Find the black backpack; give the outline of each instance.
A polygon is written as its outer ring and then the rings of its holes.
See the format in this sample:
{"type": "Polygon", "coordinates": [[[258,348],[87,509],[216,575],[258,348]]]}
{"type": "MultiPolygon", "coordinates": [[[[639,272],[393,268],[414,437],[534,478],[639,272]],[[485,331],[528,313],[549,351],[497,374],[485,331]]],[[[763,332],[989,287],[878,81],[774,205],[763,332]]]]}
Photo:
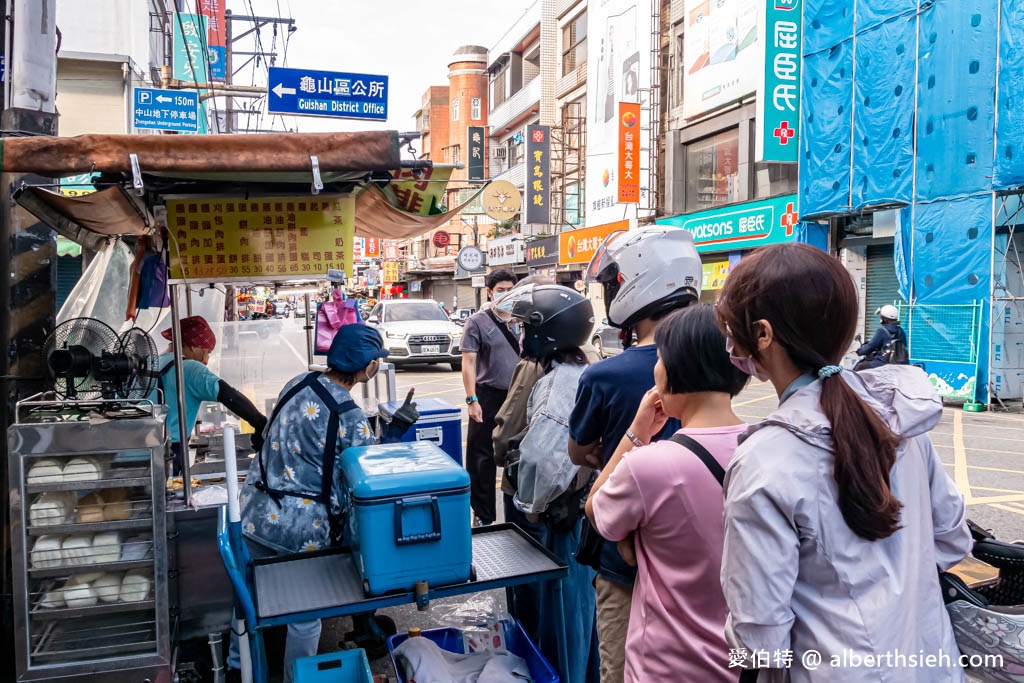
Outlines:
{"type": "Polygon", "coordinates": [[[890,336],[890,340],[881,350],[880,357],[887,364],[895,364],[904,365],[909,364],[909,354],[905,334],[899,327],[899,334],[894,335],[886,329],[887,332],[890,336]]]}

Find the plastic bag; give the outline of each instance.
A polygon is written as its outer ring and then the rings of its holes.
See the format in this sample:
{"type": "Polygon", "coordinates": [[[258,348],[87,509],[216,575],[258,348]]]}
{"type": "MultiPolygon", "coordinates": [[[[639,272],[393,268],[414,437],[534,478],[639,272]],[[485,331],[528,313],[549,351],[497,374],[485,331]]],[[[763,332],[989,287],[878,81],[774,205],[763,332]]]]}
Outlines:
{"type": "Polygon", "coordinates": [[[438,621],[441,626],[459,629],[463,635],[465,653],[484,652],[506,652],[506,635],[505,630],[508,624],[513,623],[511,617],[497,598],[485,593],[474,595],[468,599],[459,602],[441,606],[435,605],[431,608],[438,615],[438,621]]]}

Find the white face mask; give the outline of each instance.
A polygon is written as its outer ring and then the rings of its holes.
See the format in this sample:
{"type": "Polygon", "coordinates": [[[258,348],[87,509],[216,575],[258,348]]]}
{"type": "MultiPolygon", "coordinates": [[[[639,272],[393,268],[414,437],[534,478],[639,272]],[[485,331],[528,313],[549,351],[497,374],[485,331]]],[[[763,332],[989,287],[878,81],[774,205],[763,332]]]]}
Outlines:
{"type": "Polygon", "coordinates": [[[374,360],[367,368],[366,373],[367,380],[371,380],[378,374],[380,366],[380,362],[378,360],[374,360]]]}

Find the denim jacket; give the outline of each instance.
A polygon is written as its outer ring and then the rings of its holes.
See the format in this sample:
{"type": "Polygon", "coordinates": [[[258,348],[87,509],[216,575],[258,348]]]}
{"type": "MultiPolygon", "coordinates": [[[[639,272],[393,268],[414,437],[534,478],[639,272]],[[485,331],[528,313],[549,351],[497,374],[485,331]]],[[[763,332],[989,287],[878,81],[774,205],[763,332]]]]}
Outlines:
{"type": "Polygon", "coordinates": [[[570,459],[568,453],[569,428],[568,421],[574,405],[580,378],[586,366],[556,363],[554,369],[537,381],[531,394],[527,408],[528,431],[520,444],[520,457],[518,477],[518,491],[514,501],[519,509],[526,513],[538,514],[545,511],[550,503],[569,488],[579,469],[570,459]]]}

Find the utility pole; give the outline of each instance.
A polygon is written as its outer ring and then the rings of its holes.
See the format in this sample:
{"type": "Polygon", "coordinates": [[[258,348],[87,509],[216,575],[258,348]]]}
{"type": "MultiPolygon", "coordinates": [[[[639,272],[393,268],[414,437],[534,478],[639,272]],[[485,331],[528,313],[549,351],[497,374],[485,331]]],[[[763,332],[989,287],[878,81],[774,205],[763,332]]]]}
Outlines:
{"type": "MultiPolygon", "coordinates": [[[[473,246],[478,247],[478,217],[475,213],[473,216],[473,246]]],[[[477,287],[474,287],[475,299],[475,306],[477,311],[480,311],[482,306],[481,299],[481,288],[477,287]]]]}
{"type": "MultiPolygon", "coordinates": [[[[53,181],[31,175],[3,173],[0,177],[0,262],[4,265],[4,273],[0,280],[0,304],[7,314],[0,317],[0,387],[4,404],[0,410],[0,462],[7,464],[7,429],[13,421],[15,402],[47,388],[42,360],[43,344],[55,325],[56,255],[55,232],[12,201],[13,190],[23,183],[47,183],[53,181]]],[[[7,20],[1,27],[6,65],[0,136],[57,135],[56,95],[57,39],[55,16],[57,0],[0,0],[0,8],[7,20]]],[[[0,661],[14,662],[11,550],[9,533],[1,539],[3,554],[0,570],[0,661]]],[[[0,529],[10,529],[8,500],[5,494],[0,504],[0,529]]],[[[7,468],[0,466],[0,490],[10,492],[7,468]]]]}

